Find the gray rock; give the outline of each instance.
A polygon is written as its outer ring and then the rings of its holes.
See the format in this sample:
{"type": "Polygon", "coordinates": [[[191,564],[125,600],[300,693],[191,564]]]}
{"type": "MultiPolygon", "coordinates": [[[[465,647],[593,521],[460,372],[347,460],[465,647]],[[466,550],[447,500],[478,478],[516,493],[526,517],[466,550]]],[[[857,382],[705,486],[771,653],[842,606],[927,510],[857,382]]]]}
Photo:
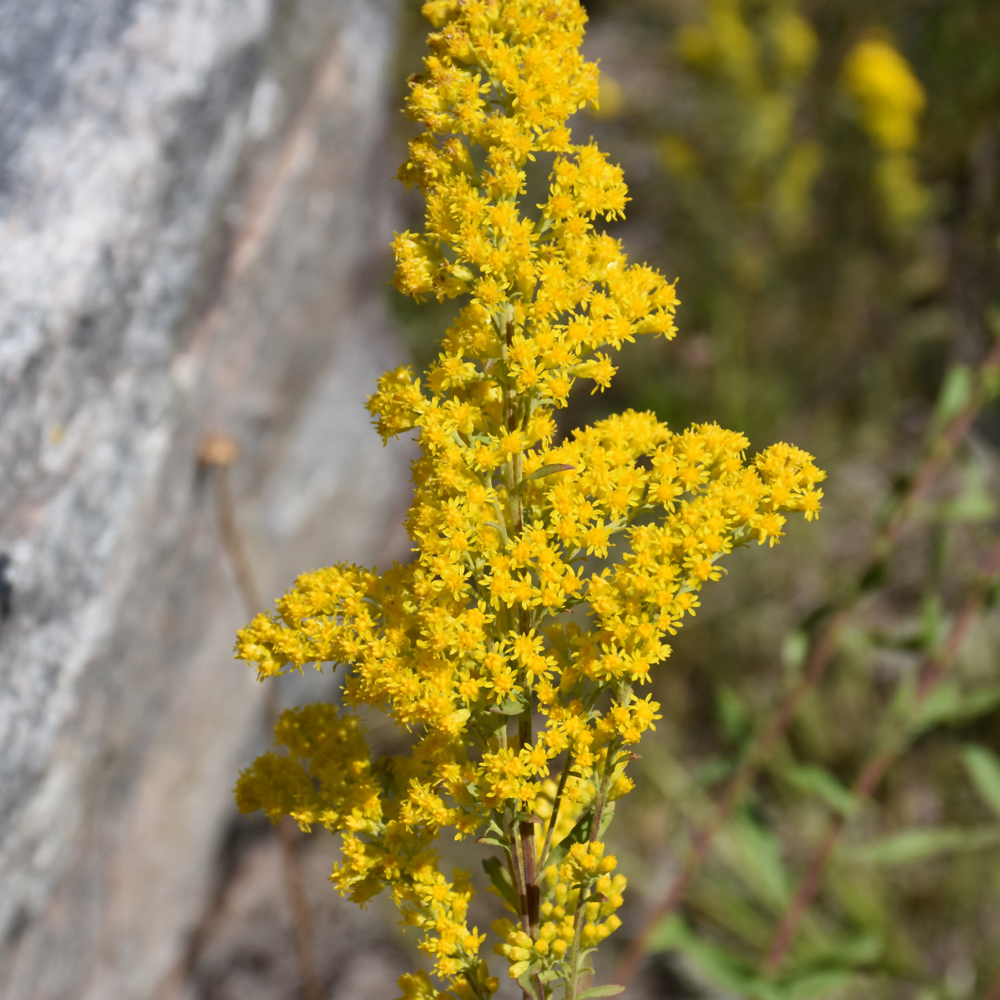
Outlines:
{"type": "Polygon", "coordinates": [[[209,477],[197,469],[198,445],[207,432],[227,432],[241,444],[243,458],[233,471],[237,514],[263,594],[273,598],[302,570],[344,559],[383,563],[403,548],[395,529],[406,501],[406,449],[383,449],[361,405],[379,372],[397,360],[381,304],[390,214],[386,192],[395,165],[384,149],[387,65],[393,46],[394,0],[0,0],[0,555],[0,812],[0,997],[44,1000],[154,997],[181,974],[187,942],[215,888],[213,868],[236,774],[262,742],[261,688],[230,654],[234,632],[246,619],[221,548],[209,477]]]}

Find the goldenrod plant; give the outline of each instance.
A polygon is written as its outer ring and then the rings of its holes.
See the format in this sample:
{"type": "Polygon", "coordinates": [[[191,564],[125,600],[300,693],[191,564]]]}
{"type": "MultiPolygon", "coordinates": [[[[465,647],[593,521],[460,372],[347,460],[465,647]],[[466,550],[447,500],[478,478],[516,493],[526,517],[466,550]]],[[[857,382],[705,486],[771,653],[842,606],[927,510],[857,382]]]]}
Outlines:
{"type": "Polygon", "coordinates": [[[929,205],[929,192],[919,179],[917,162],[914,153],[919,137],[920,120],[926,104],[926,93],[905,58],[884,38],[873,36],[857,43],[849,52],[843,68],[842,80],[844,89],[857,103],[862,125],[879,154],[873,172],[874,183],[890,226],[905,230],[926,215],[929,205]]]}
{"type": "Polygon", "coordinates": [[[397,289],[412,297],[460,298],[462,307],[424,379],[405,367],[384,374],[368,406],[384,439],[415,431],[421,452],[413,465],[414,497],[406,522],[415,558],[384,573],[345,564],[304,574],[278,604],[239,633],[236,655],[256,664],[261,680],[312,664],[347,664],[341,707],[322,703],[285,711],[275,730],[280,751],[262,755],[237,783],[238,808],[340,833],[343,855],[330,880],[359,905],[388,888],[406,923],[419,928],[441,990],[424,970],[400,979],[404,998],[485,998],[499,988],[481,952],[487,936],[469,922],[473,875],[442,870],[438,841],[473,837],[484,849],[484,872],[510,914],[492,925],[507,972],[533,1000],[611,996],[619,986],[592,986],[591,952],[618,927],[625,881],[604,841],[618,799],[633,787],[626,771],[644,731],[655,728],[660,706],[641,690],[671,651],[667,640],[697,608],[700,587],[723,572],[721,561],[737,545],[778,541],[788,512],[817,515],[824,475],[801,449],[778,443],[747,462],[745,436],[710,423],[674,432],[650,413],[627,411],[559,437],[556,419],[578,379],[604,389],[616,372],[610,354],[641,335],[675,336],[676,288],[652,268],[628,263],[619,242],[596,227],[623,215],[628,199],[622,173],[592,142],[573,143],[568,120],[598,97],[598,69],[580,54],[586,16],[577,0],[433,0],[422,8],[433,27],[424,73],[412,80],[407,111],[422,128],[399,175],[426,199],[424,232],[403,232],[394,241],[397,289]],[[409,754],[372,758],[356,708],[382,711],[412,737],[409,754]],[[526,172],[532,160],[548,168],[548,188],[531,203],[526,172]]]}
{"type": "MultiPolygon", "coordinates": [[[[796,118],[801,115],[806,80],[815,67],[819,43],[811,23],[788,0],[768,0],[755,4],[742,0],[710,0],[704,6],[704,20],[685,23],[676,34],[677,51],[682,63],[714,84],[718,94],[724,95],[728,121],[712,137],[712,149],[700,150],[681,134],[670,132],[661,140],[660,157],[664,166],[682,182],[718,167],[708,160],[731,155],[735,168],[728,180],[739,217],[745,222],[754,221],[772,231],[780,242],[795,246],[809,220],[813,187],[822,163],[822,151],[815,139],[795,134],[796,118]]],[[[743,270],[753,266],[744,259],[743,270]]]]}
{"type": "Polygon", "coordinates": [[[675,32],[665,33],[679,77],[676,92],[686,98],[664,106],[660,114],[668,124],[656,141],[657,158],[667,177],[664,196],[678,204],[693,252],[708,250],[688,288],[697,321],[707,315],[714,337],[713,403],[720,416],[744,426],[751,412],[766,404],[767,386],[749,379],[750,360],[767,334],[756,328],[763,298],[788,261],[802,253],[814,226],[815,188],[827,157],[822,145],[803,122],[819,50],[817,33],[793,0],[709,0],[686,7],[675,32]]]}

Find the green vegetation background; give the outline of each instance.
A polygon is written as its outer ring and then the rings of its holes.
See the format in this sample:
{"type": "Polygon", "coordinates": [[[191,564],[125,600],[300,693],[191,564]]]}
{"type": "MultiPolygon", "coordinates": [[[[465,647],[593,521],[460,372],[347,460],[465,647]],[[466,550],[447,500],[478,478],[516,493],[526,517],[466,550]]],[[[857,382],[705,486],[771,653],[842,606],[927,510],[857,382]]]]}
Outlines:
{"type": "MultiPolygon", "coordinates": [[[[602,109],[573,122],[624,166],[633,201],[615,232],[631,255],[680,280],[679,337],[626,346],[611,390],[573,402],[567,427],[627,408],[651,409],[674,426],[713,420],[747,433],[756,448],[784,438],[810,450],[829,474],[820,526],[794,525],[775,553],[740,552],[723,582],[706,590],[697,618],[683,629],[653,685],[665,719],[643,745],[635,792],[621,803],[611,837],[629,880],[628,913],[615,947],[642,939],[647,972],[669,997],[710,993],[752,998],[1000,998],[1000,616],[981,566],[997,531],[1000,469],[996,366],[982,367],[1000,331],[1000,6],[993,0],[590,0],[587,54],[602,61],[602,109]],[[845,80],[844,65],[857,43],[873,39],[897,49],[926,96],[914,143],[891,150],[874,135],[864,102],[845,80]],[[653,918],[736,772],[746,766],[840,608],[847,608],[828,664],[752,775],[671,913],[653,918]],[[774,962],[775,934],[823,837],[836,822],[844,828],[782,961],[774,962]],[[896,739],[897,754],[870,800],[851,791],[867,764],[896,739]],[[955,656],[944,655],[963,606],[975,612],[955,656]],[[920,678],[940,660],[940,675],[925,701],[914,694],[920,678]],[[801,17],[816,43],[795,35],[801,17]]],[[[448,307],[419,307],[390,292],[418,365],[429,359],[448,320],[448,307]]],[[[405,13],[400,81],[419,66],[423,34],[416,2],[405,13]]]]}

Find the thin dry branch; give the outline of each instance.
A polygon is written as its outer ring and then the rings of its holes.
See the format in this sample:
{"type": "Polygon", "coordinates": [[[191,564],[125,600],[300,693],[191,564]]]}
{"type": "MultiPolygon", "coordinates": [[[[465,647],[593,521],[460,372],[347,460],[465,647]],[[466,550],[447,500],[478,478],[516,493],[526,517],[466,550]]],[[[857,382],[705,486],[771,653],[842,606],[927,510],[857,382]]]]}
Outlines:
{"type": "MultiPolygon", "coordinates": [[[[245,613],[249,617],[256,615],[262,607],[260,595],[236,518],[229,482],[229,469],[238,459],[238,446],[226,435],[210,435],[202,444],[200,458],[211,474],[219,528],[224,551],[232,567],[245,613]]],[[[303,1000],[322,1000],[323,992],[318,974],[313,944],[312,920],[301,879],[299,851],[302,834],[288,818],[283,818],[278,827],[284,885],[291,918],[293,944],[303,1000]]],[[[274,685],[267,685],[265,693],[265,713],[269,727],[273,728],[280,712],[274,685]]]]}

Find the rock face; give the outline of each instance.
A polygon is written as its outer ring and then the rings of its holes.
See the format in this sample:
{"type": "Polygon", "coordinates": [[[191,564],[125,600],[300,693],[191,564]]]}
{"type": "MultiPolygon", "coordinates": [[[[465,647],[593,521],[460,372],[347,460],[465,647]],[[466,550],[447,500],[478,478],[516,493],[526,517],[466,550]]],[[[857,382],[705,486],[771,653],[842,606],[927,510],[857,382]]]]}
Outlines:
{"type": "Polygon", "coordinates": [[[381,564],[401,550],[394,528],[406,503],[406,453],[383,448],[361,406],[377,375],[396,360],[381,308],[392,157],[384,152],[387,65],[394,44],[395,0],[0,0],[0,674],[0,995],[9,1000],[126,1000],[166,995],[181,977],[187,941],[215,889],[214,865],[237,773],[262,742],[261,688],[230,654],[234,632],[246,619],[220,540],[211,477],[198,467],[199,444],[210,431],[231,434],[243,452],[231,475],[236,516],[262,593],[273,598],[302,570],[342,559],[381,564]]]}

